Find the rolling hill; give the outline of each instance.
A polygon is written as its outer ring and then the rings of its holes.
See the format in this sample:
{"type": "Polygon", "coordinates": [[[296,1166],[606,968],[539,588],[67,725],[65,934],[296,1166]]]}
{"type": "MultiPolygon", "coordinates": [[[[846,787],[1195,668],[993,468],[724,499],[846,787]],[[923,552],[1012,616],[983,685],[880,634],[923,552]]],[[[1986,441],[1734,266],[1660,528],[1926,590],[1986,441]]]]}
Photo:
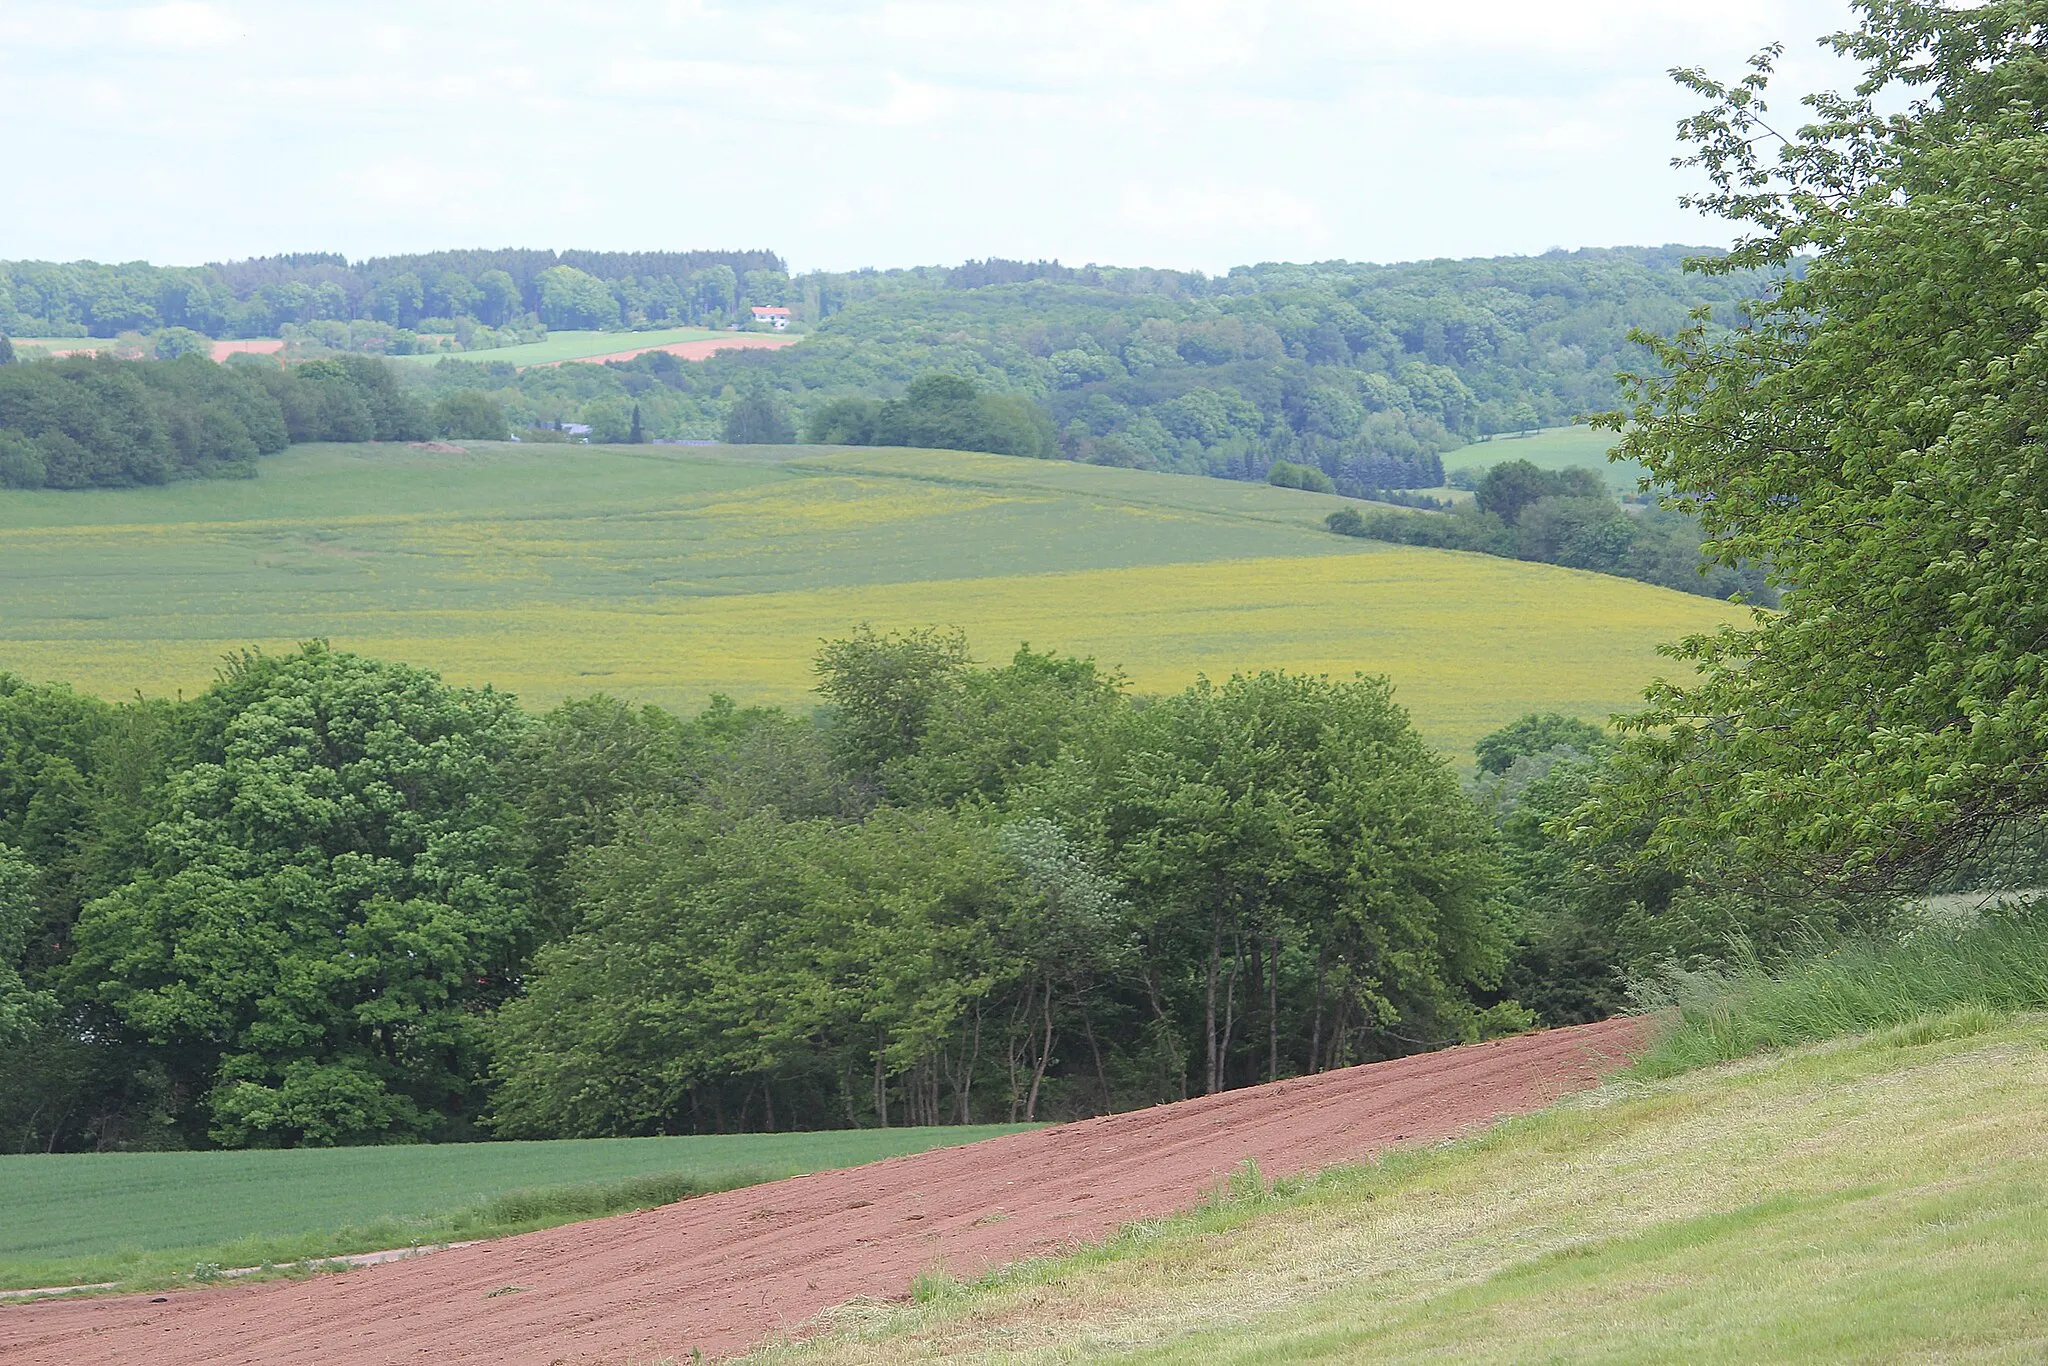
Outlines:
{"type": "Polygon", "coordinates": [[[1628,705],[1659,668],[1656,643],[1741,618],[1744,609],[1596,574],[1329,536],[1320,522],[1342,499],[1261,485],[951,452],[807,447],[582,447],[478,444],[457,454],[394,446],[301,446],[266,462],[261,479],[85,493],[0,494],[0,668],[113,696],[189,692],[206,685],[224,651],[311,639],[436,667],[455,681],[507,687],[534,705],[597,691],[690,708],[720,691],[743,701],[805,705],[817,643],[854,625],[961,625],[983,658],[1004,658],[1020,642],[1098,657],[1149,691],[1256,667],[1389,673],[1426,734],[1454,751],[1524,709],[1554,708],[1596,718],[1628,705]]]}

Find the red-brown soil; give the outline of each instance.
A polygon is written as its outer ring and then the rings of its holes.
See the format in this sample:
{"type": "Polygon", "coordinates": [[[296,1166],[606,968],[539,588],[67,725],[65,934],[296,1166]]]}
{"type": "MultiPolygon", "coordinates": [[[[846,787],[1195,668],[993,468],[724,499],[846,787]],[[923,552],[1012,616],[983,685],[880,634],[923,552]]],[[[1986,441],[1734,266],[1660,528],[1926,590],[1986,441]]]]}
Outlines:
{"type": "Polygon", "coordinates": [[[1122,1223],[1184,1208],[1248,1157],[1274,1176],[1360,1159],[1390,1146],[1443,1139],[1591,1085],[1643,1042],[1645,1021],[1618,1019],[1375,1064],[785,1181],[310,1280],[181,1292],[159,1305],[145,1296],[52,1301],[0,1308],[0,1363],[329,1363],[634,1363],[731,1354],[855,1296],[902,1297],[916,1274],[939,1263],[958,1276],[1105,1237],[1122,1223]]]}
{"type": "Polygon", "coordinates": [[[798,337],[742,333],[725,337],[636,348],[569,361],[550,362],[521,368],[551,368],[563,364],[598,364],[614,361],[625,361],[650,352],[665,352],[686,360],[696,361],[706,359],[718,351],[742,349],[777,349],[796,344],[798,337]]]}

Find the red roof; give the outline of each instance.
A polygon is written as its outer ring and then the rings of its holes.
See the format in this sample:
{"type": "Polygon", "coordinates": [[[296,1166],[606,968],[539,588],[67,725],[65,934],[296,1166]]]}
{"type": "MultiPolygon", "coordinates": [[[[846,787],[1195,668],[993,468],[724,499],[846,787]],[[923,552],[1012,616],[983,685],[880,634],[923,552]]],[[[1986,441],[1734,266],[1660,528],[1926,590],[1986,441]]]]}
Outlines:
{"type": "Polygon", "coordinates": [[[789,316],[791,311],[787,307],[771,306],[754,306],[752,310],[756,315],[779,316],[789,316]]]}

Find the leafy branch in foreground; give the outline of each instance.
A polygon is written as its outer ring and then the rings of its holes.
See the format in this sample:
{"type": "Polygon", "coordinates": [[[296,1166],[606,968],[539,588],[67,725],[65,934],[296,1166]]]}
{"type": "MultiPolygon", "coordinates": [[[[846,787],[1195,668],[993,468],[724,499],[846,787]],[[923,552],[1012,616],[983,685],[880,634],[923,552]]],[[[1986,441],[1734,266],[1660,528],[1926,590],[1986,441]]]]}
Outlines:
{"type": "Polygon", "coordinates": [[[1697,682],[1660,684],[1608,777],[1578,817],[1583,838],[1637,828],[1644,857],[1698,870],[1708,849],[1726,875],[1772,870],[1858,893],[1922,886],[2011,823],[2048,807],[2048,549],[2042,537],[2048,454],[2048,277],[2048,57],[2039,45],[2040,5],[2000,0],[1967,12],[1901,0],[1864,0],[1860,28],[1829,40],[1868,70],[1855,95],[1811,98],[1814,121],[1779,139],[1763,122],[1771,53],[1732,87],[1683,71],[1678,79],[1716,102],[1680,128],[1715,187],[1699,204],[1753,230],[1728,266],[1803,263],[1728,331],[1703,315],[1670,340],[1649,338],[1657,368],[1627,379],[1628,406],[1605,421],[1628,432],[1620,448],[1699,515],[1713,557],[1767,564],[1790,592],[1784,614],[1685,641],[1670,653],[1699,672],[1697,682]],[[1879,117],[1871,101],[1898,86],[1917,96],[1903,115],[1879,117]]]}

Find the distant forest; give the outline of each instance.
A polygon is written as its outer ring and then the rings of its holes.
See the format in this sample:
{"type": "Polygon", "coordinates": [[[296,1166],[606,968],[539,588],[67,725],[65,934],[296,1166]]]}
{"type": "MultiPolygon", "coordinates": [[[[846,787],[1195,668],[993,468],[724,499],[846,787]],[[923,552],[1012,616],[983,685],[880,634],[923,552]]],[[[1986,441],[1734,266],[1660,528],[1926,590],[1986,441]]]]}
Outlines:
{"type": "Polygon", "coordinates": [[[1642,362],[1632,329],[1670,336],[1700,304],[1727,306],[1766,292],[1772,276],[1759,270],[1704,274],[1683,268],[1701,249],[1659,246],[1380,266],[1338,262],[1244,266],[1221,274],[988,260],[956,267],[796,275],[772,252],[629,253],[476,250],[350,262],[337,255],[297,255],[190,268],[0,262],[0,330],[17,336],[185,329],[208,336],[288,335],[299,357],[410,347],[415,336],[459,334],[466,350],[397,377],[421,408],[475,415],[436,432],[461,437],[581,424],[598,440],[721,438],[862,442],[891,428],[874,420],[926,375],[951,375],[1034,412],[989,449],[1240,479],[1264,479],[1278,461],[1319,469],[1338,491],[1357,496],[1443,484],[1443,454],[1482,436],[1560,424],[1618,403],[1614,374],[1642,362]],[[696,363],[653,352],[628,362],[519,369],[481,349],[559,329],[725,325],[755,303],[789,306],[805,343],[779,351],[730,352],[696,363]]]}
{"type": "Polygon", "coordinates": [[[530,313],[552,328],[607,328],[731,321],[745,303],[784,303],[789,283],[783,258],[766,251],[611,252],[509,249],[448,251],[350,261],[336,253],[299,253],[190,267],[94,263],[0,262],[0,331],[17,336],[114,336],[180,326],[216,338],[276,337],[287,327],[327,322],[373,321],[404,329],[453,332],[459,318],[497,328],[530,313]]]}
{"type": "Polygon", "coordinates": [[[798,276],[792,285],[805,344],[779,351],[733,352],[690,364],[656,353],[622,363],[522,370],[480,359],[446,358],[420,382],[438,392],[462,387],[492,393],[515,422],[574,420],[619,439],[637,405],[650,437],[718,437],[739,398],[762,393],[784,410],[793,429],[825,436],[843,428],[819,417],[841,400],[889,401],[930,372],[953,374],[1042,406],[1057,436],[1059,455],[1095,463],[1260,480],[1278,459],[1319,466],[1346,493],[1441,485],[1443,454],[1483,435],[1557,425],[1618,402],[1615,373],[1643,362],[1632,328],[1669,336],[1699,304],[1728,305],[1765,292],[1771,276],[1751,271],[1709,276],[1682,269],[1693,248],[1564,251],[1539,257],[1374,266],[1339,263],[1242,267],[1225,276],[984,261],[957,269],[798,276]]]}

